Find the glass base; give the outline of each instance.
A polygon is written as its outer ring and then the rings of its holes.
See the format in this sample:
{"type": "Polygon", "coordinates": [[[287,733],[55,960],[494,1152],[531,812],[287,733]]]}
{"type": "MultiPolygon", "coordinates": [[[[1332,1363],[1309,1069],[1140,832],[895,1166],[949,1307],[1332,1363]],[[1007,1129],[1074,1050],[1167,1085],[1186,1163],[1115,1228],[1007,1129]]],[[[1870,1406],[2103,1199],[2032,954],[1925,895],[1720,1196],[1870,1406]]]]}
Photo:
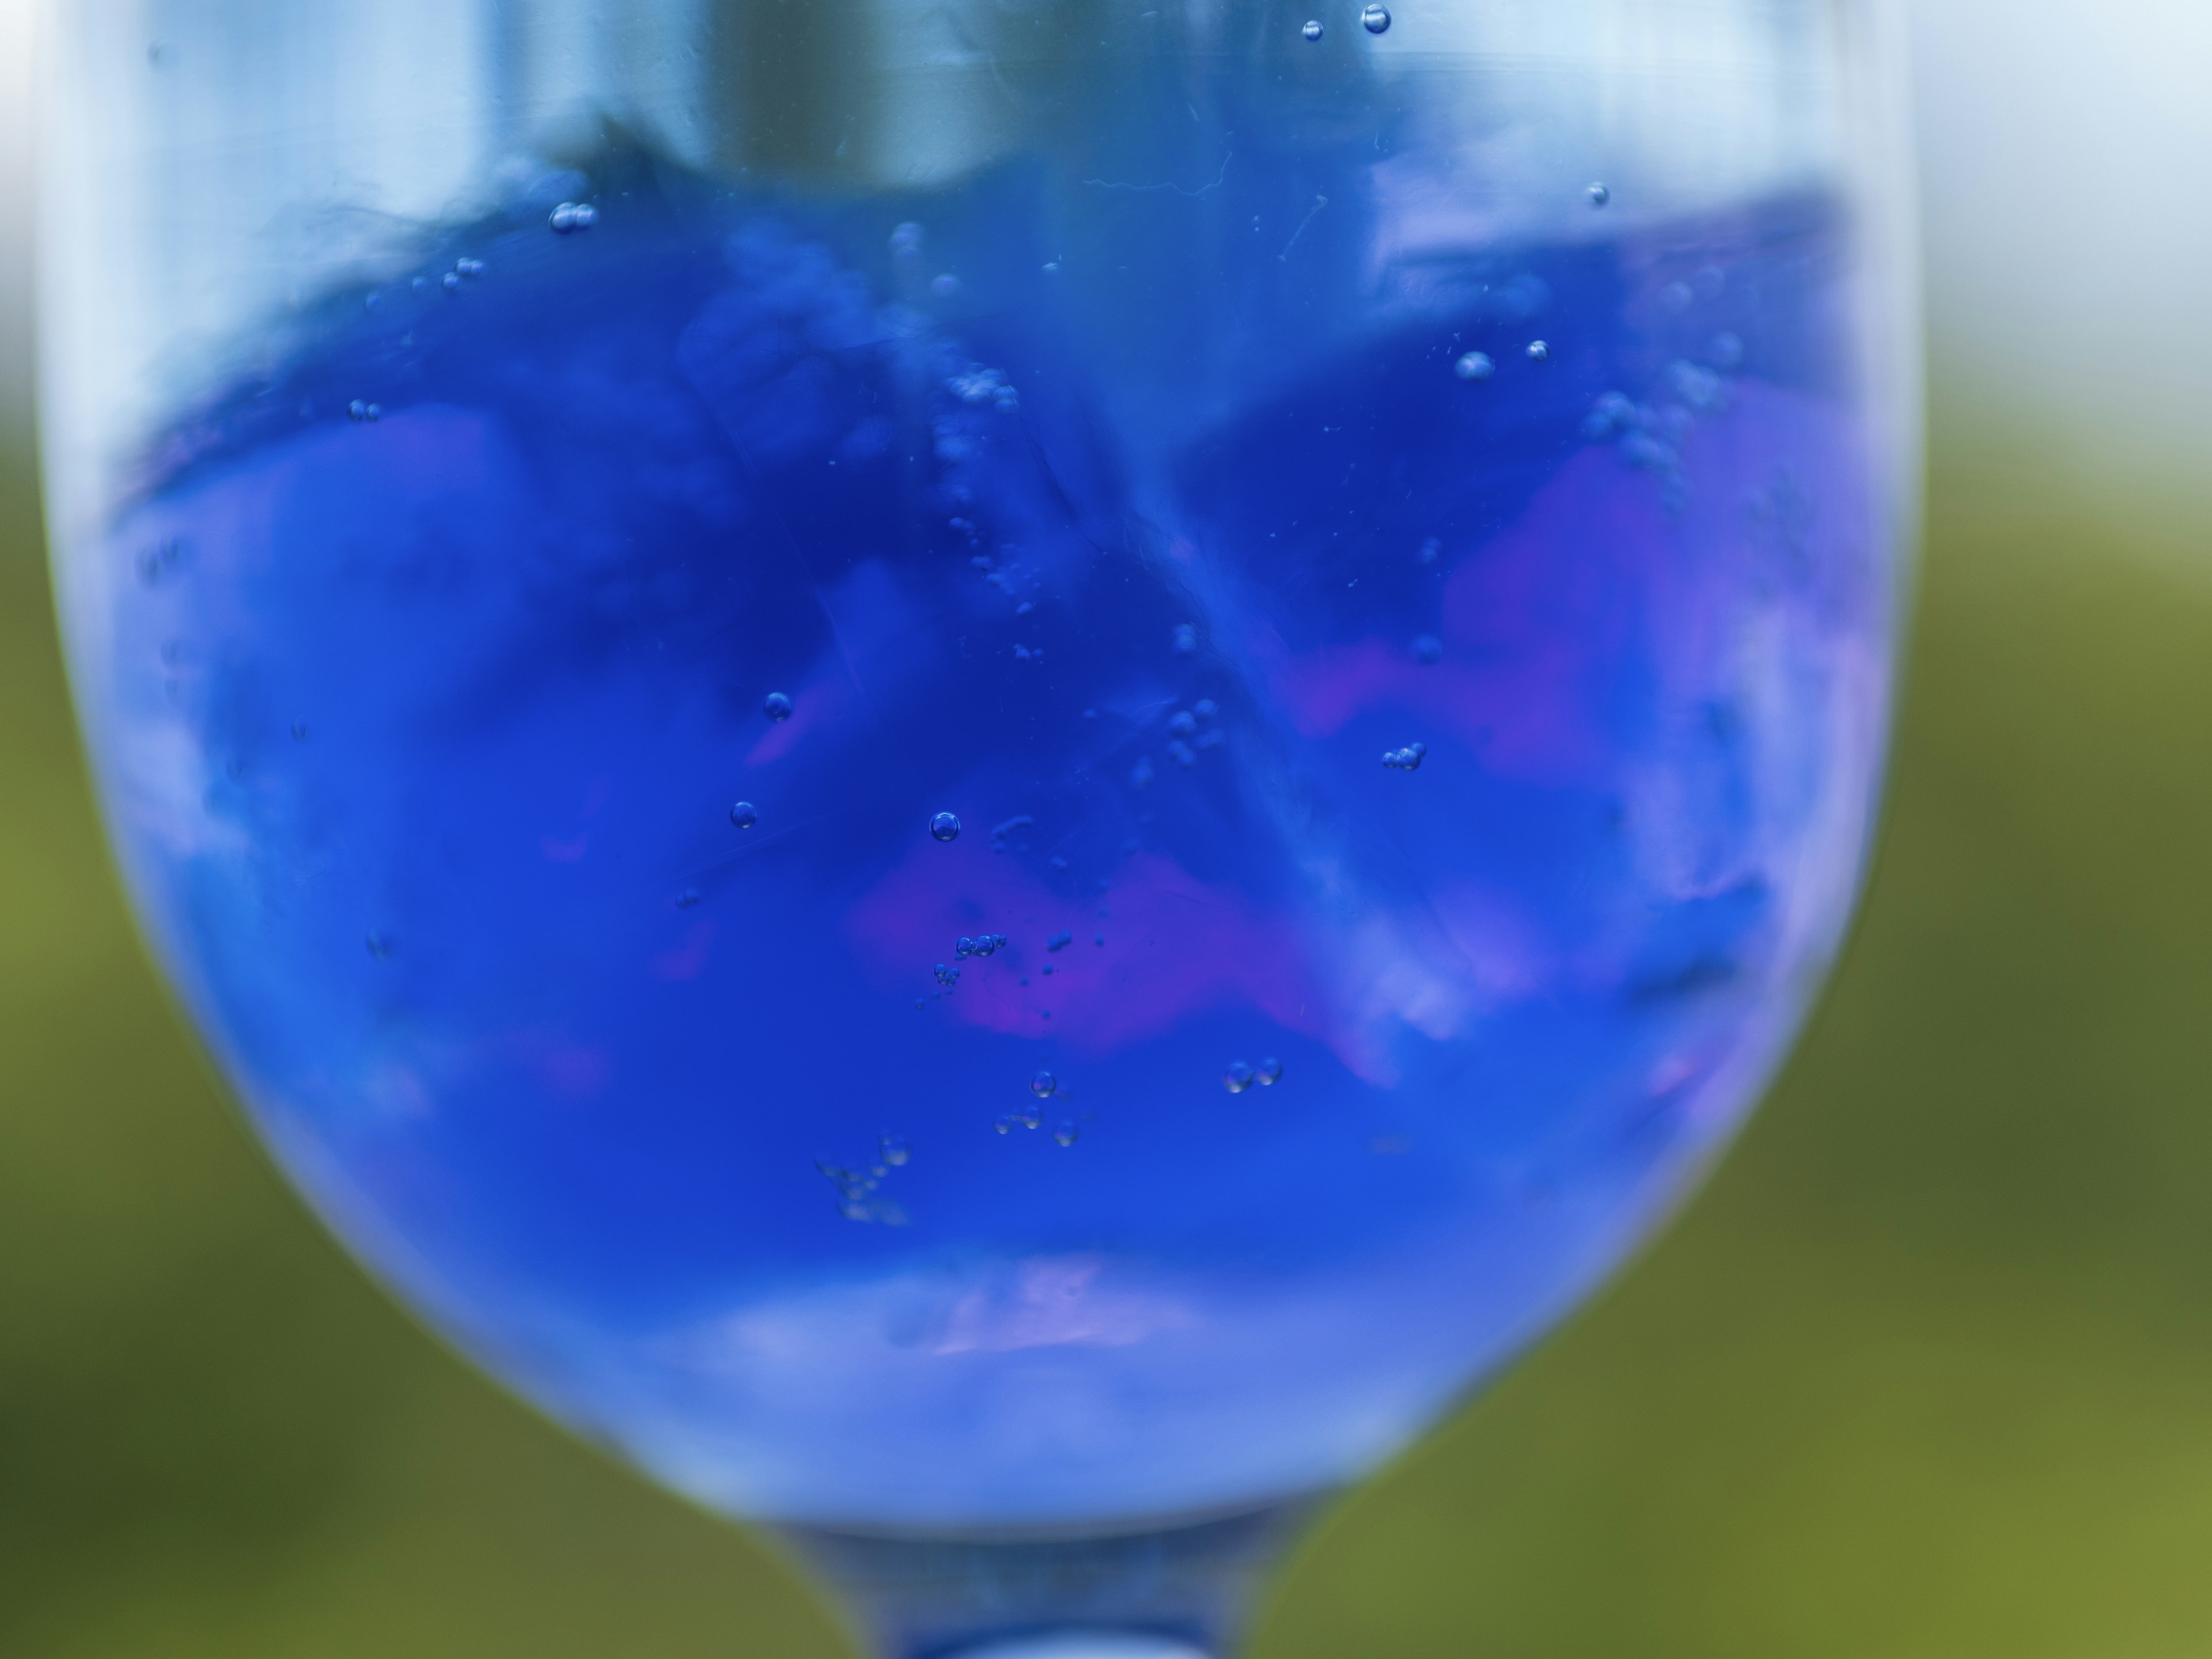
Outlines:
{"type": "Polygon", "coordinates": [[[1018,1529],[921,1534],[799,1526],[778,1528],[779,1534],[836,1587],[883,1659],[1206,1659],[1232,1650],[1264,1575],[1324,1500],[1310,1495],[1253,1509],[1110,1531],[1018,1529]]]}
{"type": "Polygon", "coordinates": [[[982,1647],[963,1650],[960,1659],[1214,1659],[1208,1650],[1174,1638],[1116,1631],[1070,1630],[989,1643],[982,1647]]]}

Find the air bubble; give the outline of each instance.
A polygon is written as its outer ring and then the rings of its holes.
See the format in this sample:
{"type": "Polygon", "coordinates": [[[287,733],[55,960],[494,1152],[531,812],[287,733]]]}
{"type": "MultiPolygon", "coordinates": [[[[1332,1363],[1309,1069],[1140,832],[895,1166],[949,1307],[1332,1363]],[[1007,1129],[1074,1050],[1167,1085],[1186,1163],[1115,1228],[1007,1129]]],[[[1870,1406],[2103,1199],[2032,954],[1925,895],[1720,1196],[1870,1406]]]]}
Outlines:
{"type": "Polygon", "coordinates": [[[1723,332],[1714,337],[1708,348],[1709,359],[1717,368],[1731,371],[1741,365],[1745,350],[1741,337],[1732,332],[1723,332]]]}
{"type": "Polygon", "coordinates": [[[1233,1094],[1241,1094],[1251,1086],[1255,1076],[1254,1068],[1247,1062],[1237,1060],[1230,1063],[1224,1073],[1223,1082],[1227,1091],[1233,1094]]]}
{"type": "Polygon", "coordinates": [[[1197,723],[1195,714],[1188,711],[1178,711],[1167,720],[1168,731],[1180,737],[1188,737],[1195,732],[1197,723]]]}
{"type": "Polygon", "coordinates": [[[1196,652],[1198,643],[1196,629],[1194,624],[1184,623],[1176,625],[1172,635],[1174,648],[1179,653],[1188,654],[1196,652]]]}
{"type": "Polygon", "coordinates": [[[1301,34],[1309,42],[1319,41],[1323,36],[1325,31],[1322,23],[1317,20],[1310,20],[1302,27],[1301,34]]]}
{"type": "Polygon", "coordinates": [[[937,298],[949,300],[957,295],[960,291],[961,284],[959,278],[950,273],[942,273],[933,279],[930,285],[932,294],[937,298]]]}
{"type": "Polygon", "coordinates": [[[1487,355],[1479,351],[1470,351],[1459,358],[1455,364],[1455,372],[1463,381],[1478,382],[1488,380],[1494,372],[1494,365],[1487,355]]]}
{"type": "Polygon", "coordinates": [[[1277,1057],[1268,1056],[1260,1060],[1255,1071],[1255,1081],[1262,1085],[1272,1085],[1279,1080],[1282,1074],[1282,1062],[1277,1057]]]}
{"type": "Polygon", "coordinates": [[[1024,1108],[1013,1114],[1014,1121],[1025,1128],[1033,1130],[1041,1127],[1042,1121],[1041,1111],[1033,1106],[1024,1108]]]}
{"type": "Polygon", "coordinates": [[[1072,1121],[1063,1121],[1054,1127],[1054,1138],[1057,1144],[1063,1147],[1072,1147],[1079,1138],[1078,1126],[1072,1121]]]}
{"type": "Polygon", "coordinates": [[[956,815],[949,811],[942,811],[933,816],[929,823],[929,832],[934,839],[942,843],[949,843],[956,840],[961,833],[961,822],[956,815]]]}
{"type": "Polygon", "coordinates": [[[882,1161],[884,1164],[894,1167],[902,1166],[909,1161],[910,1149],[908,1144],[903,1138],[888,1134],[879,1135],[879,1152],[882,1161]]]}
{"type": "Polygon", "coordinates": [[[1360,21],[1364,28],[1371,34],[1378,35],[1389,30],[1392,21],[1389,12],[1380,3],[1370,3],[1364,8],[1360,15],[1360,21]]]}
{"type": "Polygon", "coordinates": [[[1587,187],[1586,195],[1593,208],[1601,208],[1607,204],[1610,199],[1610,190],[1603,182],[1594,182],[1587,187]]]}
{"type": "Polygon", "coordinates": [[[1443,649],[1443,643],[1438,637],[1431,635],[1423,635],[1416,637],[1413,643],[1413,653],[1418,662],[1425,665],[1432,665],[1441,660],[1443,649]]]}
{"type": "Polygon", "coordinates": [[[1015,1120],[1012,1114],[1002,1114],[994,1120],[993,1127],[997,1133],[1003,1135],[1007,1134],[1014,1125],[1015,1120]]]}
{"type": "Polygon", "coordinates": [[[1529,343],[1526,349],[1526,355],[1531,362],[1542,362],[1547,361],[1550,354],[1547,343],[1540,338],[1529,343]]]}
{"type": "Polygon", "coordinates": [[[1031,1092],[1040,1099],[1049,1097],[1054,1093],[1057,1085],[1055,1076],[1048,1070],[1040,1070],[1033,1074],[1029,1085],[1031,1092]]]}
{"type": "Polygon", "coordinates": [[[749,830],[756,825],[758,817],[757,811],[752,803],[740,800],[733,805],[730,812],[730,821],[734,827],[739,830],[749,830]]]}
{"type": "Polygon", "coordinates": [[[766,717],[772,721],[780,723],[789,719],[794,711],[793,699],[787,694],[779,691],[769,694],[763,701],[763,712],[766,717]]]}

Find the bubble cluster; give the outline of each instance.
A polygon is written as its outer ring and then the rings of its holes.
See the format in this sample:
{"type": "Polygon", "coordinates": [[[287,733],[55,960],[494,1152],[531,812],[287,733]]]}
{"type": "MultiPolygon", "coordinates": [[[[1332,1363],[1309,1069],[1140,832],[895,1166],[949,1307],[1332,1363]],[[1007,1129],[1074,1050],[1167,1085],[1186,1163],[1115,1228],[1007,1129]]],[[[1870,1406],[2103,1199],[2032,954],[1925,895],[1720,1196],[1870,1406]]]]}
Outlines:
{"type": "Polygon", "coordinates": [[[1632,400],[1618,392],[1608,392],[1598,397],[1583,423],[1583,436],[1593,441],[1601,441],[1635,425],[1638,419],[1638,407],[1632,400]]]}
{"type": "Polygon", "coordinates": [[[1386,768],[1412,771],[1418,770],[1425,754],[1425,744],[1415,742],[1396,750],[1385,751],[1382,757],[1382,764],[1386,768]]]}
{"type": "Polygon", "coordinates": [[[880,1162],[865,1170],[856,1170],[817,1158],[814,1167],[838,1191],[838,1213],[849,1221],[897,1226],[905,1225],[908,1218],[899,1205],[872,1197],[891,1164],[906,1162],[906,1142],[886,1134],[878,1138],[880,1162]]]}
{"type": "Polygon", "coordinates": [[[988,957],[1008,943],[1006,936],[994,933],[973,937],[963,936],[956,942],[956,957],[988,957]]]}
{"type": "Polygon", "coordinates": [[[555,233],[563,235],[590,229],[597,222],[597,210],[589,204],[564,202],[556,206],[549,215],[549,226],[555,233]]]}
{"type": "Polygon", "coordinates": [[[380,418],[381,411],[380,404],[356,398],[348,404],[349,419],[357,422],[374,422],[380,418]]]}
{"type": "Polygon", "coordinates": [[[1019,407],[1019,396],[1015,387],[1006,381],[999,370],[972,363],[965,372],[948,377],[945,383],[947,390],[962,402],[971,406],[993,405],[1001,410],[1011,410],[1019,407]]]}
{"type": "Polygon", "coordinates": [[[1073,935],[1070,930],[1062,929],[1050,935],[1046,943],[1048,951],[1057,952],[1072,943],[1073,935]]]}
{"type": "Polygon", "coordinates": [[[1683,359],[1669,364],[1665,374],[1668,386],[1687,409],[1700,415],[1723,412],[1732,400],[1733,389],[1729,382],[1719,374],[1683,359]]]}
{"type": "Polygon", "coordinates": [[[933,817],[929,823],[929,831],[933,839],[942,843],[949,843],[957,839],[961,832],[961,821],[953,812],[941,811],[933,817]]]}

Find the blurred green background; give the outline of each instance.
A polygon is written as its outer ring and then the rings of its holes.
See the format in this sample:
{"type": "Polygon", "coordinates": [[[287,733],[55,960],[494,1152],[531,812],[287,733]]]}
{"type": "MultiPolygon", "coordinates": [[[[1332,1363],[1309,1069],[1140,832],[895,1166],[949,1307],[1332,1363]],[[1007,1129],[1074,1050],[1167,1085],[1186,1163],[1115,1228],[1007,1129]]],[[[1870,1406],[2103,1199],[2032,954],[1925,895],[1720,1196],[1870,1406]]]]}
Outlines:
{"type": "MultiPolygon", "coordinates": [[[[1788,1072],[1711,1184],[1642,1261],[1452,1422],[1325,1518],[1261,1608],[1251,1659],[1523,1659],[1524,1656],[2195,1656],[2212,1644],[2212,313],[2201,295],[2212,228],[2190,195],[2212,160],[2212,103],[2191,90],[2212,33],[2200,0],[1933,0],[1916,11],[1936,370],[1929,538],[1891,804],[1863,912],[1843,965],[1788,1072]]],[[[446,1352],[361,1277],[276,1180],[149,969],[124,912],[88,800],[52,635],[23,410],[20,161],[29,106],[21,0],[0,7],[0,1656],[258,1659],[837,1658],[849,1651],[822,1603],[754,1539],[660,1494],[539,1420],[446,1352]]]]}
{"type": "MultiPolygon", "coordinates": [[[[1712,1184],[1644,1259],[1492,1389],[1323,1522],[1261,1610],[1254,1659],[1568,1655],[2198,1655],[2212,1644],[2212,589],[2182,520],[2063,499],[2031,446],[1938,402],[1928,548],[1890,810],[1862,918],[1839,972],[1788,1072],[1712,1184]]],[[[804,1586],[746,1534],[682,1506],[547,1425],[446,1352],[363,1279],[276,1181],[152,975],[124,911],[87,793],[53,641],[27,464],[18,445],[0,482],[0,1653],[58,1656],[834,1656],[842,1638],[804,1586]]]]}

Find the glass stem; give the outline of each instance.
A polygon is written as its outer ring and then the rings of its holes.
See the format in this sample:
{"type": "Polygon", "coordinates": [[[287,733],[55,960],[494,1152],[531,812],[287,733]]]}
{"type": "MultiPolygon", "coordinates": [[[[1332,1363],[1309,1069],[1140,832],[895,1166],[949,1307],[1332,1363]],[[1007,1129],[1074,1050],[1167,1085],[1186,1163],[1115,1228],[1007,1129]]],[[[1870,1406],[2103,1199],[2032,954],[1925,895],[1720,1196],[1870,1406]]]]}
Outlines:
{"type": "Polygon", "coordinates": [[[786,1525],[778,1534],[836,1589],[870,1638],[878,1659],[950,1659],[956,1654],[1006,1659],[1166,1659],[1172,1654],[1217,1659],[1234,1650],[1264,1575],[1319,1508],[1322,1497],[1309,1495],[1255,1508],[1107,1531],[1018,1529],[911,1533],[786,1525]]]}

